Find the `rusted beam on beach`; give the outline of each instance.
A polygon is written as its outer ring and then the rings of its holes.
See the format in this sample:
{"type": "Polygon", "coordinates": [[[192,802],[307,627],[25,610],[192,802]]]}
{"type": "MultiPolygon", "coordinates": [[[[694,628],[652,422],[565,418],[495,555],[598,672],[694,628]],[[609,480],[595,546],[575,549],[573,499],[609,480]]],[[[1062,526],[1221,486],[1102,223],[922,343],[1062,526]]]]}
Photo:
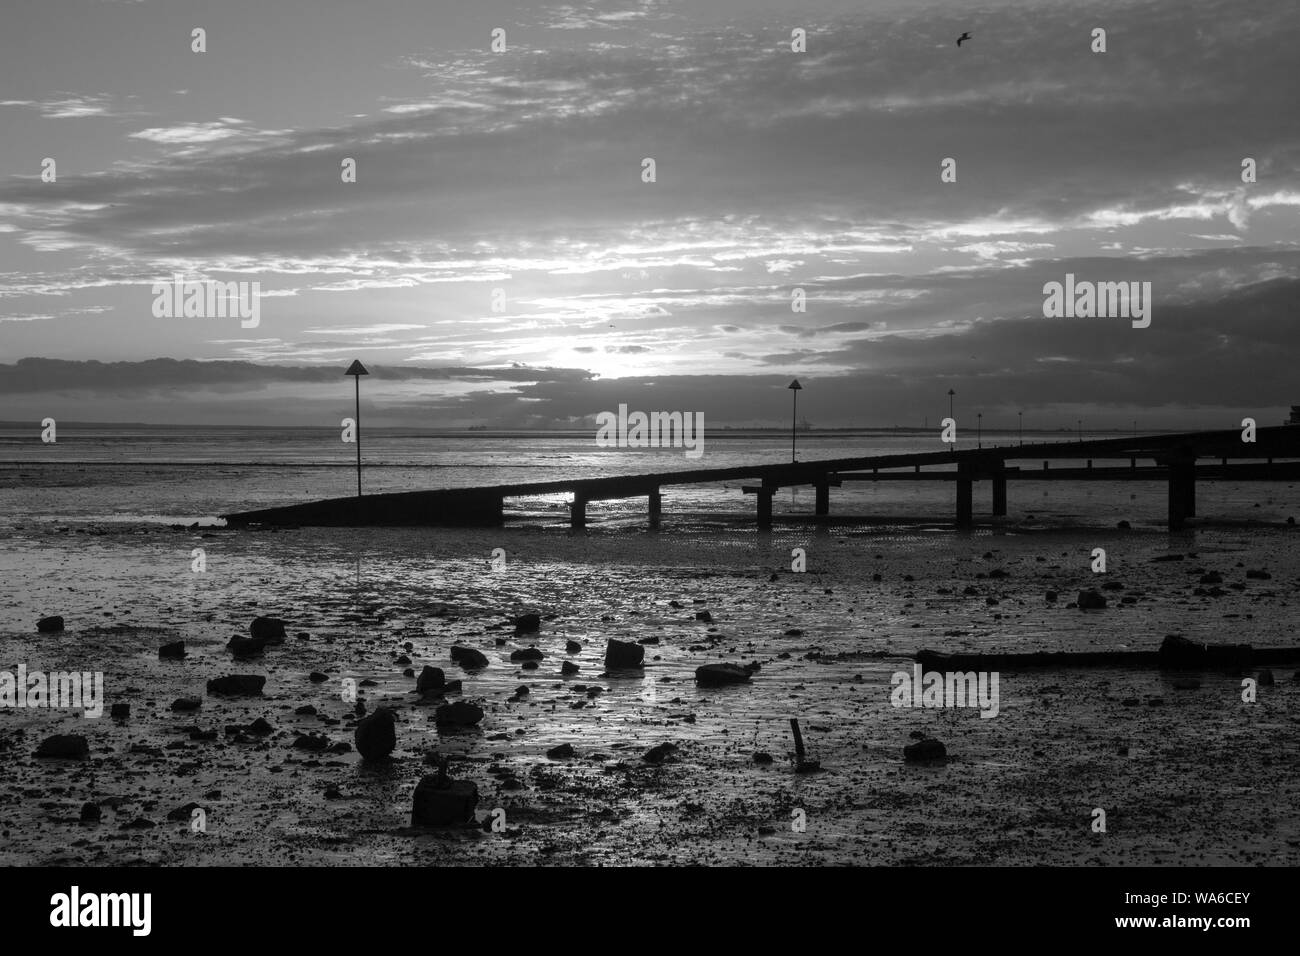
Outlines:
{"type": "Polygon", "coordinates": [[[992,515],[997,516],[1005,516],[1007,512],[1007,475],[1003,472],[995,472],[992,481],[992,515]]]}
{"type": "Polygon", "coordinates": [[[653,529],[658,529],[661,523],[662,507],[662,496],[660,490],[656,488],[648,494],[648,505],[649,527],[653,529]]]}
{"type": "Polygon", "coordinates": [[[571,511],[570,524],[572,528],[582,528],[586,526],[586,510],[588,499],[584,496],[579,494],[575,494],[571,507],[571,511]]]}
{"type": "MultiPolygon", "coordinates": [[[[1160,651],[1117,651],[1008,653],[947,653],[920,649],[914,657],[926,670],[944,671],[1014,670],[1059,667],[1133,667],[1174,669],[1181,663],[1160,651]]],[[[1235,668],[1283,665],[1300,661],[1300,648],[1257,648],[1245,645],[1208,645],[1193,666],[1209,668],[1235,668]]]]}

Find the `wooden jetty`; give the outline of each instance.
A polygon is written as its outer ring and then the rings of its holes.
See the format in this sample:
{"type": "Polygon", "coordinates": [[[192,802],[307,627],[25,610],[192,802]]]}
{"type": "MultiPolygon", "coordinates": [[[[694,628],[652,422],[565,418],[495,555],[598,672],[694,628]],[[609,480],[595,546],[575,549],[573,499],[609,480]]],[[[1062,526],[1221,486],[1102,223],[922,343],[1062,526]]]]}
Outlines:
{"type": "Polygon", "coordinates": [[[1300,428],[1284,425],[1257,429],[1255,442],[1243,442],[1241,430],[1167,434],[1081,441],[1045,442],[790,463],[676,471],[648,474],[357,496],[223,515],[229,525],[370,526],[486,526],[503,524],[506,499],[558,494],[572,494],[570,524],[585,527],[587,504],[592,501],[646,497],[650,527],[658,527],[662,516],[662,487],[752,480],[742,491],[755,496],[757,526],[771,528],[773,495],[783,487],[811,485],[815,490],[815,516],[830,515],[830,489],[848,481],[955,481],[955,527],[973,527],[973,485],[986,480],[992,486],[992,516],[1006,515],[1008,481],[1157,481],[1167,483],[1169,529],[1180,529],[1196,512],[1196,486],[1199,481],[1300,481],[1300,428]],[[1086,467],[1050,468],[1051,461],[1086,461],[1086,467]],[[1094,469],[1094,462],[1127,462],[1094,469]]]}

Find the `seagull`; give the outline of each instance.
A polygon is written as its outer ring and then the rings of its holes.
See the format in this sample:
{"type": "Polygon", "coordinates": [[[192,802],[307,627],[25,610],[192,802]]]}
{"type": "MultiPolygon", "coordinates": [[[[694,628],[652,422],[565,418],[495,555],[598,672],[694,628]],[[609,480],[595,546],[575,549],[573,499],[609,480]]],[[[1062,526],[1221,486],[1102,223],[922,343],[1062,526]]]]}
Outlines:
{"type": "Polygon", "coordinates": [[[968,40],[972,38],[969,32],[963,32],[963,34],[957,39],[956,43],[959,48],[963,41],[968,40]]]}

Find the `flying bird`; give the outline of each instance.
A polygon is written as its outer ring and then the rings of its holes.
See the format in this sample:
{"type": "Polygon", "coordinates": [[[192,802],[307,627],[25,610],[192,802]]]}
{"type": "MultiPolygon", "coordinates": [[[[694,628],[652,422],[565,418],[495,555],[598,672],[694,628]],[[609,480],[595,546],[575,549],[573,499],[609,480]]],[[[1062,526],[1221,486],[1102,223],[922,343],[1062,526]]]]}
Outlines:
{"type": "Polygon", "coordinates": [[[972,38],[969,32],[963,32],[963,34],[957,39],[956,44],[960,47],[963,41],[968,40],[972,38]]]}

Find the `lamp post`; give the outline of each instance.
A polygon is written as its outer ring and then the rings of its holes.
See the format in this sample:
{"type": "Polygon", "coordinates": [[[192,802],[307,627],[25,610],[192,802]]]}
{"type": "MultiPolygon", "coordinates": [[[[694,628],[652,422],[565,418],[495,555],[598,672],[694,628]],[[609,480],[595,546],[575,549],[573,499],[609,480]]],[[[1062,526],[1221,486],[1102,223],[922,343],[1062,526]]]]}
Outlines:
{"type": "Polygon", "coordinates": [[[977,413],[977,447],[982,449],[982,413],[977,413]]]}
{"type": "Polygon", "coordinates": [[[1019,430],[1019,444],[1023,447],[1023,411],[1018,412],[1019,430]]]}
{"type": "Polygon", "coordinates": [[[792,464],[797,462],[796,453],[797,419],[797,392],[803,388],[796,378],[787,388],[792,391],[792,464]]]}
{"type": "Polygon", "coordinates": [[[362,496],[361,483],[361,458],[359,412],[359,380],[360,376],[369,374],[359,360],[354,360],[344,374],[354,376],[356,409],[355,416],[355,436],[357,469],[357,494],[358,498],[362,496]]]}
{"type": "Polygon", "coordinates": [[[1082,421],[1080,418],[1077,422],[1078,431],[1077,434],[1078,440],[1081,444],[1082,440],[1081,429],[1082,421]]]}

